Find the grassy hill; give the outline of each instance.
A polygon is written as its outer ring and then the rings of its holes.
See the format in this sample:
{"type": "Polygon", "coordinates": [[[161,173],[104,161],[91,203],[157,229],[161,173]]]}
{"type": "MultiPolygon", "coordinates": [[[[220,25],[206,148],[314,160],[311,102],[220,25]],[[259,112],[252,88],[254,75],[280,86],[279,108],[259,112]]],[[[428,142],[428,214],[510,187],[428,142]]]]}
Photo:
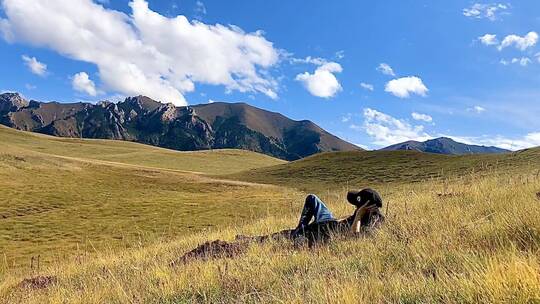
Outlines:
{"type": "Polygon", "coordinates": [[[333,303],[535,303],[540,301],[540,149],[534,149],[503,155],[448,156],[407,152],[361,152],[327,153],[288,163],[251,153],[232,151],[182,153],[122,142],[59,139],[0,128],[0,174],[0,247],[4,256],[0,268],[0,303],[237,303],[242,302],[333,303]],[[352,214],[352,207],[345,203],[344,190],[368,185],[375,187],[384,197],[387,222],[376,233],[356,238],[337,238],[331,244],[314,249],[297,248],[284,241],[251,245],[246,253],[231,259],[199,260],[174,268],[169,263],[204,241],[218,239],[232,241],[236,234],[261,235],[292,227],[296,224],[306,190],[318,193],[338,217],[352,214]],[[42,289],[21,287],[21,280],[40,276],[51,276],[57,282],[42,289]],[[43,263],[41,269],[29,268],[30,258],[39,256],[43,263]]]}
{"type": "MultiPolygon", "coordinates": [[[[145,166],[154,168],[196,172],[211,174],[225,174],[265,166],[286,163],[284,161],[265,155],[248,151],[238,150],[219,150],[188,152],[181,152],[145,145],[123,141],[62,138],[15,130],[0,125],[0,140],[5,148],[15,148],[58,157],[65,157],[74,160],[92,160],[133,165],[140,167],[145,166]]],[[[0,148],[0,153],[6,150],[0,148]]]]}
{"type": "Polygon", "coordinates": [[[540,171],[540,148],[535,148],[512,153],[500,154],[490,154],[454,156],[407,151],[360,151],[329,153],[318,154],[301,160],[279,165],[258,168],[228,175],[227,178],[280,185],[293,185],[297,188],[312,191],[331,188],[338,186],[348,186],[354,188],[392,183],[411,183],[443,178],[459,177],[476,172],[483,173],[495,173],[508,174],[534,170],[540,171]]]}
{"type": "Polygon", "coordinates": [[[40,256],[44,262],[71,256],[84,246],[87,251],[94,247],[100,249],[106,246],[131,246],[166,238],[176,237],[218,226],[242,223],[256,215],[274,212],[285,203],[281,190],[272,187],[240,182],[218,180],[190,172],[224,173],[283,162],[257,153],[233,150],[186,153],[171,151],[127,142],[115,141],[62,139],[0,127],[0,237],[0,247],[2,251],[1,274],[3,268],[30,264],[30,258],[40,256]],[[272,205],[266,204],[266,199],[276,197],[272,205]]]}

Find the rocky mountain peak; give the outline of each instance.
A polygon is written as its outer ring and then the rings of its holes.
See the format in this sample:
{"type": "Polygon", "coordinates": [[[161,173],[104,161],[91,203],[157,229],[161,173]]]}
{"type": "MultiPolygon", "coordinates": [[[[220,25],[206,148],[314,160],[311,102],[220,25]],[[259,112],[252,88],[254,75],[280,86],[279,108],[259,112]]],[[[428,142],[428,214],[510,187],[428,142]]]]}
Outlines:
{"type": "Polygon", "coordinates": [[[164,104],[160,102],[154,100],[150,98],[145,96],[139,95],[140,96],[133,97],[129,97],[125,99],[124,104],[127,105],[138,112],[150,112],[155,110],[163,106],[164,104]]]}
{"type": "Polygon", "coordinates": [[[161,118],[162,116],[162,121],[172,121],[179,117],[180,115],[179,111],[178,110],[173,104],[169,103],[164,105],[163,105],[161,109],[162,113],[161,118]]]}
{"type": "Polygon", "coordinates": [[[7,113],[5,112],[15,111],[28,106],[29,102],[17,93],[3,93],[5,94],[0,94],[0,113],[7,113]]]}
{"type": "Polygon", "coordinates": [[[105,108],[112,104],[113,104],[113,103],[107,100],[102,100],[104,101],[100,101],[96,103],[97,106],[101,106],[101,107],[105,108]]]}
{"type": "Polygon", "coordinates": [[[471,154],[489,154],[510,152],[507,150],[495,147],[490,147],[474,145],[470,145],[458,142],[450,138],[444,137],[432,139],[423,142],[413,141],[409,141],[393,145],[382,149],[383,150],[408,150],[440,154],[456,155],[471,154]]]}

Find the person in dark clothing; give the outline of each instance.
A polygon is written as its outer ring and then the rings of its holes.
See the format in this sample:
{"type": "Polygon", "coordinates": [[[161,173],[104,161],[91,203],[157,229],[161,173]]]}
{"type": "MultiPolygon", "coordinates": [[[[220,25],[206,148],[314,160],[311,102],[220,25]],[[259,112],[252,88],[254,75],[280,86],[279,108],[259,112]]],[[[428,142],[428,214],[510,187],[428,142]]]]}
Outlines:
{"type": "MultiPolygon", "coordinates": [[[[307,195],[297,228],[290,230],[286,230],[266,236],[257,237],[253,238],[258,241],[262,242],[269,239],[286,238],[290,239],[294,241],[304,238],[307,240],[310,247],[317,243],[324,243],[331,239],[333,234],[359,234],[367,229],[379,226],[385,219],[380,210],[383,203],[381,197],[375,190],[369,189],[365,189],[358,191],[349,191],[347,194],[347,201],[356,207],[355,212],[349,217],[337,220],[322,200],[313,194],[307,195]]],[[[237,239],[253,239],[239,236],[237,239]]]]}
{"type": "Polygon", "coordinates": [[[347,193],[347,201],[357,208],[351,216],[339,220],[335,218],[323,201],[313,194],[307,195],[297,228],[290,230],[285,230],[273,234],[261,236],[250,236],[236,235],[236,242],[227,242],[219,240],[207,242],[188,252],[177,260],[171,262],[170,266],[174,266],[186,263],[194,259],[203,259],[233,257],[244,253],[251,242],[264,242],[269,240],[288,239],[294,242],[307,240],[310,248],[319,243],[325,243],[331,239],[333,235],[356,235],[377,227],[383,223],[385,218],[380,211],[383,204],[380,195],[372,189],[364,189],[360,191],[351,191],[347,193]]]}
{"type": "Polygon", "coordinates": [[[350,216],[344,219],[338,220],[334,218],[331,212],[324,203],[315,195],[311,194],[307,196],[298,226],[291,233],[291,238],[294,239],[301,237],[307,238],[310,246],[317,242],[324,242],[328,241],[333,233],[348,233],[357,234],[366,228],[371,228],[378,225],[384,221],[384,217],[380,211],[382,204],[382,200],[379,194],[374,190],[369,188],[358,191],[349,191],[347,194],[347,201],[356,207],[355,212],[350,216]]]}

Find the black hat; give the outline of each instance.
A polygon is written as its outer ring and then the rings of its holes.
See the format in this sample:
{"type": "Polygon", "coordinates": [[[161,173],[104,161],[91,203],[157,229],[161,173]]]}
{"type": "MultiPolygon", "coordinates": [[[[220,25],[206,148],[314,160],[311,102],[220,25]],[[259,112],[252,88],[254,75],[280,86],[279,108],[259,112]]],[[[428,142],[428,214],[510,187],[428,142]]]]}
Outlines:
{"type": "Polygon", "coordinates": [[[361,207],[367,203],[367,205],[375,205],[378,207],[382,207],[382,200],[379,194],[375,190],[369,189],[365,189],[358,191],[349,191],[347,194],[347,198],[348,202],[357,207],[361,207]]]}

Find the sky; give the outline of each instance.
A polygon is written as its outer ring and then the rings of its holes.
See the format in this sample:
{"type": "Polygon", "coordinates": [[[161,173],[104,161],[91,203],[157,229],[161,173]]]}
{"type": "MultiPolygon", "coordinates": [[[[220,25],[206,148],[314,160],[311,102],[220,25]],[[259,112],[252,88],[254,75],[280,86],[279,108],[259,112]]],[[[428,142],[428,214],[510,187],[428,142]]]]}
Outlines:
{"type": "Polygon", "coordinates": [[[538,43],[540,27],[540,2],[532,0],[502,2],[395,0],[360,1],[356,0],[325,1],[287,0],[0,0],[0,92],[19,92],[28,99],[65,102],[110,100],[117,103],[127,96],[143,95],[180,106],[216,102],[245,102],[257,107],[281,113],[295,120],[309,119],[335,135],[367,149],[376,149],[408,140],[424,140],[444,136],[469,144],[491,145],[514,150],[540,145],[540,47],[538,43]]]}

